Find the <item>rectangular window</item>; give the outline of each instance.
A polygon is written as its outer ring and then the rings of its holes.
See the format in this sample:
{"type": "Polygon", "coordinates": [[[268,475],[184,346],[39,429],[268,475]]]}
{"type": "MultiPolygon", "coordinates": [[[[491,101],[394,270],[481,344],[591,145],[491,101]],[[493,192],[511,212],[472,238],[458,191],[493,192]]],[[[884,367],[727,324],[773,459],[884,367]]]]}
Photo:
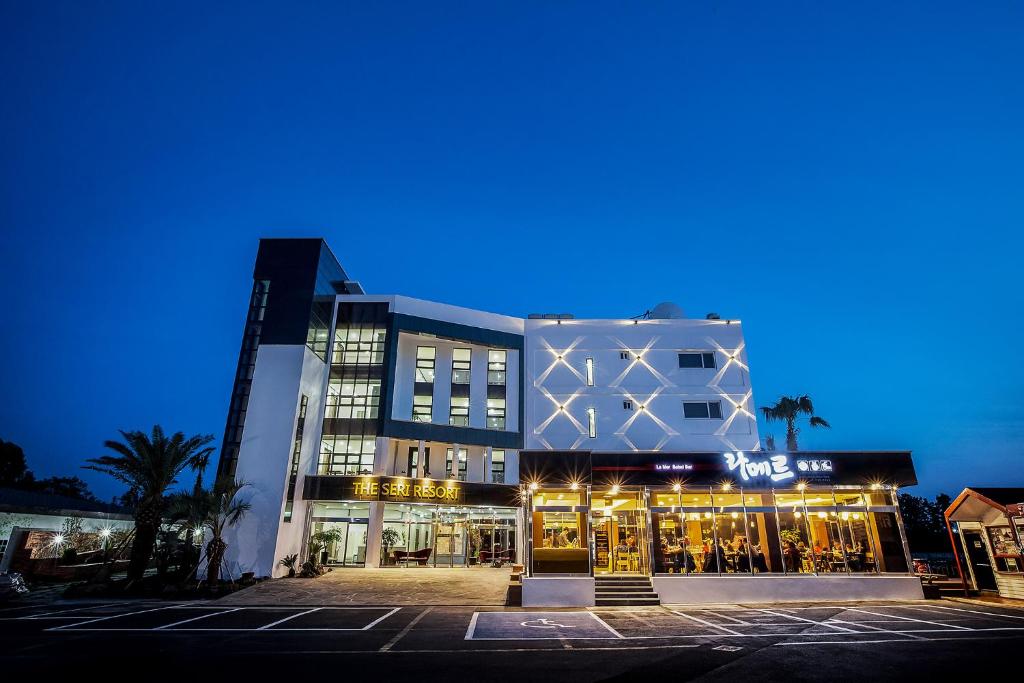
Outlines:
{"type": "Polygon", "coordinates": [[[339,324],[335,331],[334,346],[332,357],[332,365],[379,365],[383,364],[386,336],[386,328],[372,325],[347,324],[339,324]]]}
{"type": "Polygon", "coordinates": [[[588,386],[594,386],[594,362],[592,358],[586,358],[586,381],[588,386]]]}
{"type": "Polygon", "coordinates": [[[628,400],[624,400],[623,403],[623,409],[626,410],[633,410],[633,405],[632,401],[628,400]]]}
{"type": "Polygon", "coordinates": [[[596,413],[595,409],[591,407],[586,410],[588,418],[588,429],[590,438],[596,438],[596,413]]]}
{"type": "Polygon", "coordinates": [[[420,383],[434,383],[436,350],[435,347],[419,346],[416,353],[416,365],[415,382],[420,383]]]}
{"type": "Polygon", "coordinates": [[[678,354],[679,368],[699,368],[712,369],[716,368],[715,352],[687,352],[678,354]]]}
{"type": "MultiPolygon", "coordinates": [[[[457,479],[464,482],[466,479],[468,456],[466,449],[460,448],[458,452],[458,464],[457,479]]],[[[446,448],[446,478],[451,476],[453,465],[452,461],[453,457],[453,448],[446,448]]]]}
{"type": "Polygon", "coordinates": [[[368,474],[372,473],[375,447],[375,438],[371,436],[357,435],[325,435],[322,439],[318,473],[322,475],[349,475],[368,474]]]}
{"type": "Polygon", "coordinates": [[[491,483],[505,483],[505,450],[492,450],[491,463],[491,483]]]}
{"type": "Polygon", "coordinates": [[[374,419],[378,417],[378,408],[381,386],[380,379],[355,379],[339,380],[331,379],[328,385],[325,418],[374,419]]]}
{"type": "Polygon", "coordinates": [[[487,428],[492,429],[505,429],[506,415],[506,399],[487,398],[487,428]]]}
{"type": "Polygon", "coordinates": [[[487,377],[489,385],[506,385],[507,352],[503,350],[490,350],[488,353],[488,372],[487,377]]]}
{"type": "Polygon", "coordinates": [[[690,402],[688,401],[683,403],[684,415],[685,418],[696,419],[722,419],[721,404],[719,401],[706,401],[690,402]]]}
{"type": "Polygon", "coordinates": [[[413,397],[412,421],[430,423],[432,419],[432,396],[426,395],[417,395],[413,397]]]}
{"type": "Polygon", "coordinates": [[[466,427],[470,424],[468,418],[469,412],[469,397],[452,397],[451,399],[449,424],[453,426],[459,426],[466,427]]]}
{"type": "Polygon", "coordinates": [[[624,360],[628,360],[630,357],[630,355],[628,351],[621,351],[620,354],[620,359],[624,360]]]}
{"type": "Polygon", "coordinates": [[[453,350],[453,359],[451,384],[469,384],[471,375],[471,349],[465,348],[457,348],[453,350]]]}

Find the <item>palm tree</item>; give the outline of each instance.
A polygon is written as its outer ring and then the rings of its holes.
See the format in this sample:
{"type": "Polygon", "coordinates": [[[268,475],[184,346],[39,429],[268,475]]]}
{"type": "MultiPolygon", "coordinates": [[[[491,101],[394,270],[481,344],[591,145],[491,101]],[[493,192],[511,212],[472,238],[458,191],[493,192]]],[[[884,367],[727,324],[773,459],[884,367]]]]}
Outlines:
{"type": "Polygon", "coordinates": [[[200,558],[195,546],[201,542],[201,537],[213,505],[213,497],[209,491],[200,487],[190,492],[179,492],[168,497],[165,519],[170,524],[178,526],[179,533],[183,531],[185,538],[185,548],[182,563],[182,580],[188,580],[197,569],[200,558]]]}
{"type": "Polygon", "coordinates": [[[768,422],[786,422],[786,434],[787,450],[792,451],[798,450],[797,437],[800,431],[796,424],[798,418],[805,415],[809,417],[809,425],[813,428],[819,427],[830,428],[830,424],[822,418],[815,415],[812,400],[806,395],[796,397],[781,396],[774,405],[761,407],[762,414],[768,422]]]}
{"type": "Polygon", "coordinates": [[[84,468],[106,473],[138,492],[139,500],[135,510],[135,533],[127,574],[129,581],[142,579],[151,558],[165,506],[164,493],[176,483],[179,475],[186,469],[194,470],[207,461],[214,448],[206,446],[215,438],[211,435],[196,435],[186,438],[181,431],[167,437],[160,425],[155,425],[150,435],[137,431],[119,431],[124,441],[104,441],[104,446],[116,454],[86,460],[91,463],[84,468]]]}
{"type": "Polygon", "coordinates": [[[211,532],[211,538],[206,547],[207,561],[207,579],[212,585],[219,581],[221,567],[227,547],[222,535],[226,528],[237,523],[252,507],[250,502],[237,499],[237,494],[249,484],[235,480],[221,479],[208,494],[211,498],[208,513],[203,525],[211,532]]]}

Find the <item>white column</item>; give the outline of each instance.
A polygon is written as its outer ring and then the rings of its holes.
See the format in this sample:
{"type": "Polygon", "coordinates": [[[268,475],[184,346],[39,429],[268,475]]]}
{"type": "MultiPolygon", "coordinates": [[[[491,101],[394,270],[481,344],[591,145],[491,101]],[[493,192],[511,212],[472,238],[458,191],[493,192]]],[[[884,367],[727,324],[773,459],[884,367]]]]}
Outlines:
{"type": "Polygon", "coordinates": [[[482,481],[486,483],[491,483],[492,460],[493,454],[493,450],[491,446],[486,446],[484,454],[484,470],[482,478],[482,481]]]}
{"type": "Polygon", "coordinates": [[[453,443],[452,447],[453,454],[451,468],[447,475],[452,479],[457,479],[458,475],[459,452],[460,448],[459,443],[453,443]]]}
{"type": "Polygon", "coordinates": [[[420,478],[424,476],[425,458],[425,443],[423,439],[417,441],[417,459],[420,478]]]}
{"type": "Polygon", "coordinates": [[[375,568],[380,566],[381,556],[381,538],[383,527],[384,502],[371,502],[369,505],[369,516],[367,530],[367,543],[365,559],[365,568],[375,568]]]}

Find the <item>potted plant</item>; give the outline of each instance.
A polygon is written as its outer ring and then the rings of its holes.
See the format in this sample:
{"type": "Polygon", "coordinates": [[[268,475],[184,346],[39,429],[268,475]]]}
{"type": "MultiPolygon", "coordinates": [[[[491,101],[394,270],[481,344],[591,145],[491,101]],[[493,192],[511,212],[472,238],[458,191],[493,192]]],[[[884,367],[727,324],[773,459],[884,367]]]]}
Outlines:
{"type": "Polygon", "coordinates": [[[338,529],[319,530],[310,537],[309,546],[309,558],[307,562],[303,567],[306,574],[313,574],[318,575],[321,573],[320,568],[328,559],[328,548],[330,544],[340,542],[343,538],[342,532],[338,529]]]}
{"type": "Polygon", "coordinates": [[[280,565],[288,569],[288,578],[293,578],[296,574],[296,565],[298,554],[291,554],[286,556],[280,560],[280,565]]]}
{"type": "Polygon", "coordinates": [[[390,563],[390,556],[389,552],[390,548],[396,545],[401,541],[401,537],[398,531],[389,527],[382,530],[382,548],[386,564],[390,563]]]}

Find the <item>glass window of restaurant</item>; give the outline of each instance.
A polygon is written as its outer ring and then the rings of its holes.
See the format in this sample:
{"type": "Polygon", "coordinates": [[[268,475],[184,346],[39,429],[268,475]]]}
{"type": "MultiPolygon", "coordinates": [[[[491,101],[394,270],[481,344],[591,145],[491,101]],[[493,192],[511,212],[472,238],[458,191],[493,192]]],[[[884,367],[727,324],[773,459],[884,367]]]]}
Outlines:
{"type": "Polygon", "coordinates": [[[589,508],[586,490],[568,488],[535,489],[530,497],[531,503],[530,528],[531,561],[530,574],[574,574],[590,575],[590,565],[588,517],[589,508]]]}
{"type": "Polygon", "coordinates": [[[891,490],[856,487],[828,487],[769,491],[735,489],[730,487],[680,488],[674,491],[652,493],[652,524],[655,573],[707,574],[785,573],[789,574],[900,573],[908,571],[904,539],[891,490]]]}

